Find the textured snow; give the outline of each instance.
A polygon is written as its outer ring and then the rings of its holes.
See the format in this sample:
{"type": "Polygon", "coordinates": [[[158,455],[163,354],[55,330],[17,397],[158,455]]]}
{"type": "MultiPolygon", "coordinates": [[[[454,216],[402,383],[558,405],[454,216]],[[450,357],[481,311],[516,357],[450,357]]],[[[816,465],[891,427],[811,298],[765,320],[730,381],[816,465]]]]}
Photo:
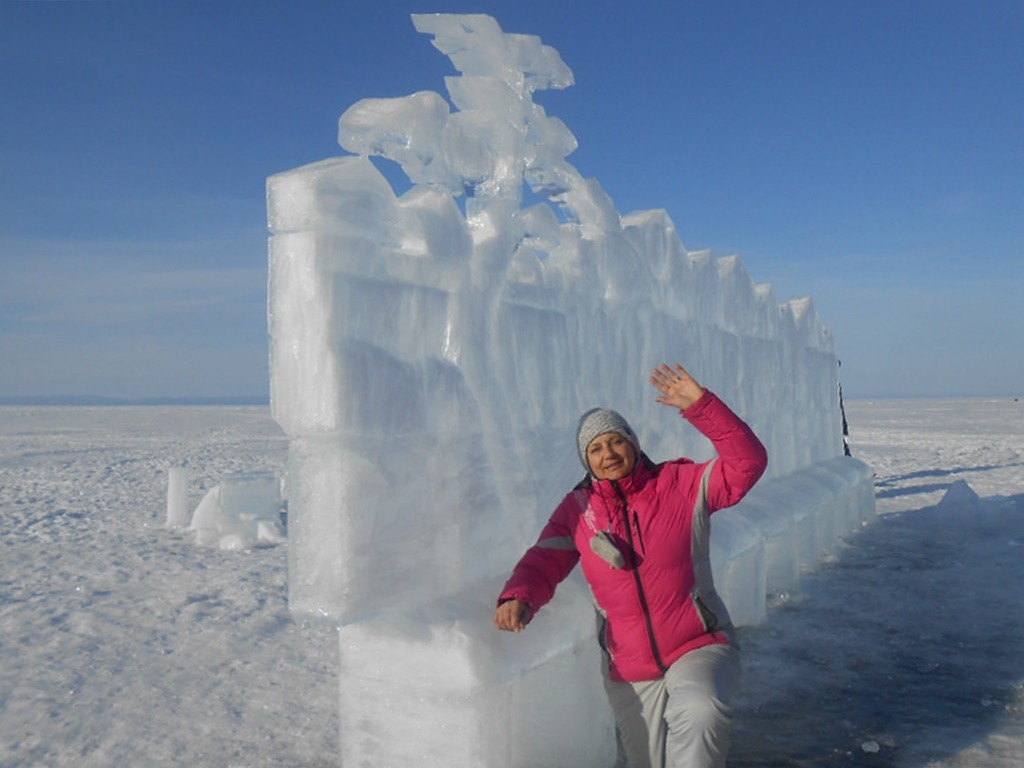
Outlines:
{"type": "MultiPolygon", "coordinates": [[[[0,416],[0,766],[208,765],[307,768],[338,765],[337,633],[333,627],[293,621],[287,609],[285,547],[226,552],[194,547],[187,532],[165,529],[168,468],[190,467],[193,509],[205,491],[229,473],[284,470],[287,441],[263,408],[3,408],[0,416]]],[[[1024,641],[1024,610],[1017,587],[1024,573],[1024,405],[1009,400],[848,401],[854,454],[875,468],[880,520],[846,542],[830,561],[775,603],[763,625],[742,630],[746,678],[731,766],[914,766],[918,768],[1007,768],[1024,763],[1024,692],[1018,652],[1024,641]],[[983,509],[965,515],[937,508],[950,486],[962,479],[982,499],[983,509]],[[880,753],[866,754],[860,745],[874,741],[880,753]]]]}

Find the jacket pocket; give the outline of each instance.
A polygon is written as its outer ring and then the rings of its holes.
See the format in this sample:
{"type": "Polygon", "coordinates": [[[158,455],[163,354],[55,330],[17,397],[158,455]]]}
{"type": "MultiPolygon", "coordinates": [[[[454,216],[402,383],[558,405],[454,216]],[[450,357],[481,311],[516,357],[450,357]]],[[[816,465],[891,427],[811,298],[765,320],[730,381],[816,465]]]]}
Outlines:
{"type": "Polygon", "coordinates": [[[695,594],[692,597],[694,605],[705,631],[712,632],[718,627],[718,619],[714,612],[706,606],[699,596],[695,594]]]}
{"type": "Polygon", "coordinates": [[[595,610],[596,624],[596,633],[599,647],[606,666],[610,666],[612,658],[607,642],[607,635],[608,623],[607,619],[600,610],[595,610]]]}

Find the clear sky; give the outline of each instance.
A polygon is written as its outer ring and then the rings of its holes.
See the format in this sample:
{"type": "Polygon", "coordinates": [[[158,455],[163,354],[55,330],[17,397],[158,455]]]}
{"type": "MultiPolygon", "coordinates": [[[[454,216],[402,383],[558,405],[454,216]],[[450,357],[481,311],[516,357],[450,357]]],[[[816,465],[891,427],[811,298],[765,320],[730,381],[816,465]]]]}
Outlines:
{"type": "Polygon", "coordinates": [[[458,2],[205,0],[198,2],[2,2],[0,10],[0,395],[98,395],[120,397],[267,395],[265,177],[337,154],[337,117],[357,99],[440,91],[452,65],[411,25],[410,12],[489,12],[507,32],[535,34],[558,51],[575,74],[575,87],[539,94],[538,101],[573,130],[581,147],[568,159],[585,176],[597,178],[621,211],[666,208],[687,248],[739,255],[756,283],[771,282],[778,300],[811,295],[823,322],[835,331],[846,396],[1024,395],[1024,3],[1019,0],[692,1],[688,0],[458,2]]]}

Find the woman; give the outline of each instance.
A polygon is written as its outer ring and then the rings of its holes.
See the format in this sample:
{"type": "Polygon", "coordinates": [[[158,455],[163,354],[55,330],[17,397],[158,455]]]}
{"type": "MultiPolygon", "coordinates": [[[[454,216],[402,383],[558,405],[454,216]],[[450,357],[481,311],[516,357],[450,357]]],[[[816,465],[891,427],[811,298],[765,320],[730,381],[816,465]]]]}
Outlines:
{"type": "Polygon", "coordinates": [[[653,370],[650,382],[661,394],[656,401],[675,408],[713,443],[719,457],[697,465],[686,457],[655,465],[641,450],[638,439],[624,418],[613,410],[595,409],[582,415],[577,430],[577,446],[587,476],[558,506],[536,542],[520,560],[500,595],[493,623],[498,629],[519,632],[553,595],[557,585],[580,562],[601,618],[599,637],[604,655],[605,685],[631,768],[724,767],[731,723],[731,703],[740,683],[739,658],[728,613],[713,587],[709,551],[709,514],[739,502],[760,477],[767,466],[767,452],[752,430],[712,393],[704,389],[679,365],[663,365],[653,370]]]}

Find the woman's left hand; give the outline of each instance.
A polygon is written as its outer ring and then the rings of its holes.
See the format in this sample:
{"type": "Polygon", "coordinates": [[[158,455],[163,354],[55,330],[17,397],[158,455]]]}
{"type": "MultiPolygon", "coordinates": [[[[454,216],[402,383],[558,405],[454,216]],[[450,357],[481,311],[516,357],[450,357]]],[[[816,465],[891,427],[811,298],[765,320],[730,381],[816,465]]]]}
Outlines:
{"type": "Polygon", "coordinates": [[[650,378],[651,384],[661,392],[662,396],[656,398],[657,402],[681,409],[686,409],[702,397],[705,391],[681,365],[677,364],[671,369],[668,364],[663,364],[659,367],[654,369],[650,378]]]}

